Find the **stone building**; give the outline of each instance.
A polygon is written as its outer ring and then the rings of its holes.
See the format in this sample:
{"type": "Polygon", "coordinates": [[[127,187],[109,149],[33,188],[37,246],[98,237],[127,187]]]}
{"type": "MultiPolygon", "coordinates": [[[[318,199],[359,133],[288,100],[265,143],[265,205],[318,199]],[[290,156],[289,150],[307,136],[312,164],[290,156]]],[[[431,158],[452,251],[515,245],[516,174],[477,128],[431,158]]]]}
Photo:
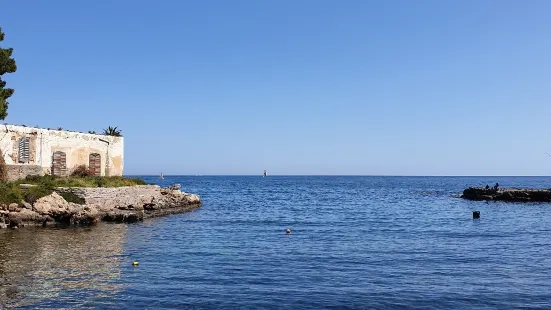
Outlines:
{"type": "Polygon", "coordinates": [[[86,165],[93,174],[100,176],[123,176],[123,137],[118,137],[59,130],[54,130],[12,125],[0,125],[0,148],[7,166],[9,180],[23,178],[28,175],[38,175],[51,174],[59,176],[68,176],[78,165],[86,165]]]}

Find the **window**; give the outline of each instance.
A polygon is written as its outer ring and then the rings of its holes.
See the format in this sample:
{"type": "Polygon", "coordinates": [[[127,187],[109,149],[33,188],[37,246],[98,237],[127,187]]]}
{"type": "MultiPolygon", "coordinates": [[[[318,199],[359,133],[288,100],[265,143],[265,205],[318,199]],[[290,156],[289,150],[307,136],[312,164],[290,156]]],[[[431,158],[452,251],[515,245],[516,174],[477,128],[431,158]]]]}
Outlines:
{"type": "Polygon", "coordinates": [[[29,149],[30,141],[29,137],[24,137],[19,140],[19,157],[18,159],[19,163],[29,163],[29,155],[30,151],[29,149]]]}

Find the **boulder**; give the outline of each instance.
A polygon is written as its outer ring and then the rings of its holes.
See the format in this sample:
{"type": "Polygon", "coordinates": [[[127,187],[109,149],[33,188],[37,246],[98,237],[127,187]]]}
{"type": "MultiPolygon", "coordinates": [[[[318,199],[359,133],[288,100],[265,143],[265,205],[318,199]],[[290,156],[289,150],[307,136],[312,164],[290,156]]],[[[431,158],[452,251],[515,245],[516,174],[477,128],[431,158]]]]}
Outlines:
{"type": "Polygon", "coordinates": [[[178,190],[178,192],[181,188],[181,184],[174,184],[170,186],[169,189],[175,191],[173,190],[178,190]]]}
{"type": "Polygon", "coordinates": [[[77,211],[74,209],[80,207],[80,205],[73,203],[68,202],[61,196],[58,193],[54,192],[52,194],[43,197],[37,200],[34,205],[34,210],[40,214],[45,215],[55,215],[67,213],[73,213],[77,211]]]}
{"type": "Polygon", "coordinates": [[[21,224],[32,224],[39,223],[42,221],[43,217],[39,214],[38,213],[31,210],[26,209],[22,209],[18,212],[10,212],[8,216],[11,222],[13,220],[21,224]]]}
{"type": "Polygon", "coordinates": [[[21,209],[19,205],[20,204],[15,203],[11,203],[10,205],[9,203],[8,210],[11,212],[17,212],[21,209]]]}

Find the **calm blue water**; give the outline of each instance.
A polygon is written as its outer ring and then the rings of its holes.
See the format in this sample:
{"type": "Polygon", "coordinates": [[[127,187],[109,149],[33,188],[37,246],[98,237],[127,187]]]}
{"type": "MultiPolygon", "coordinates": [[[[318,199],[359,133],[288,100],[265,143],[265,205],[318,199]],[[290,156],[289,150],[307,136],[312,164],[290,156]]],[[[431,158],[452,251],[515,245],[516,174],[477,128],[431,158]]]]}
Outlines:
{"type": "MultiPolygon", "coordinates": [[[[551,188],[551,178],[533,177],[257,177],[166,177],[160,185],[181,183],[185,191],[201,194],[203,207],[190,213],[154,219],[131,225],[104,224],[90,228],[36,230],[30,229],[0,231],[0,296],[3,305],[25,308],[196,309],[232,308],[249,309],[271,308],[280,309],[470,309],[551,308],[551,205],[471,202],[452,197],[470,185],[492,185],[498,181],[502,187],[528,187],[551,188]],[[472,220],[472,210],[481,210],[481,220],[472,220]],[[140,261],[139,267],[131,267],[132,260],[140,261]],[[292,230],[291,236],[284,233],[285,227],[292,230]]],[[[159,182],[153,176],[148,181],[159,182]]]]}

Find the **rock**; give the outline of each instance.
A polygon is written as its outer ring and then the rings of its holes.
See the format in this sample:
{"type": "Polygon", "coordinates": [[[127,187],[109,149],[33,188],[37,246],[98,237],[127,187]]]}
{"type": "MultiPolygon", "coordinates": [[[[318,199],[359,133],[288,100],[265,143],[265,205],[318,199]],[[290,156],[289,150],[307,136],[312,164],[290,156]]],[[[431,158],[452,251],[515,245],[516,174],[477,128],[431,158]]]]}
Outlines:
{"type": "Polygon", "coordinates": [[[185,212],[189,211],[200,206],[200,200],[199,196],[182,192],[178,183],[168,188],[162,188],[150,185],[113,188],[57,188],[52,194],[37,199],[34,204],[25,203],[0,206],[0,222],[4,222],[8,227],[20,227],[30,225],[48,226],[53,224],[74,225],[92,225],[102,220],[120,223],[132,223],[143,220],[145,218],[185,212]],[[66,201],[58,192],[65,193],[69,192],[83,199],[83,204],[78,204],[66,201]]]}
{"type": "Polygon", "coordinates": [[[140,220],[139,216],[135,213],[128,213],[127,215],[126,213],[124,220],[128,223],[133,223],[138,221],[139,220],[140,220]]]}
{"type": "Polygon", "coordinates": [[[463,191],[462,199],[473,200],[477,201],[484,200],[502,201],[509,202],[551,202],[551,190],[527,189],[500,189],[498,190],[472,187],[469,187],[463,191]]]}
{"type": "Polygon", "coordinates": [[[39,223],[41,222],[43,218],[41,215],[34,211],[26,209],[22,209],[18,212],[10,212],[8,216],[10,220],[10,221],[16,219],[18,223],[39,223]]]}
{"type": "Polygon", "coordinates": [[[186,194],[186,201],[190,204],[199,204],[201,203],[199,195],[193,194],[186,194]]]}
{"type": "Polygon", "coordinates": [[[6,204],[0,204],[0,210],[8,210],[8,205],[6,204]]]}
{"type": "Polygon", "coordinates": [[[178,190],[178,192],[181,188],[181,184],[174,184],[170,186],[169,189],[175,191],[173,190],[178,190]]]}
{"type": "Polygon", "coordinates": [[[74,225],[85,226],[93,225],[97,223],[100,219],[100,215],[99,213],[96,209],[92,209],[83,207],[80,211],[74,214],[72,218],[72,224],[74,225]]]}
{"type": "Polygon", "coordinates": [[[49,216],[43,216],[42,219],[42,225],[43,227],[51,225],[54,225],[55,223],[55,219],[49,216]]]}
{"type": "Polygon", "coordinates": [[[18,228],[21,223],[21,220],[16,216],[10,216],[8,226],[11,228],[18,228]]]}
{"type": "Polygon", "coordinates": [[[155,204],[153,203],[146,203],[148,204],[144,204],[143,207],[144,210],[155,210],[160,208],[155,204]]]}
{"type": "Polygon", "coordinates": [[[72,209],[75,204],[67,202],[64,198],[54,191],[52,194],[43,197],[37,200],[34,205],[34,210],[40,214],[45,215],[53,215],[61,213],[67,213],[72,209]]]}
{"type": "Polygon", "coordinates": [[[11,203],[10,205],[9,203],[8,210],[11,212],[17,212],[22,209],[18,206],[20,205],[16,203],[11,203]]]}

